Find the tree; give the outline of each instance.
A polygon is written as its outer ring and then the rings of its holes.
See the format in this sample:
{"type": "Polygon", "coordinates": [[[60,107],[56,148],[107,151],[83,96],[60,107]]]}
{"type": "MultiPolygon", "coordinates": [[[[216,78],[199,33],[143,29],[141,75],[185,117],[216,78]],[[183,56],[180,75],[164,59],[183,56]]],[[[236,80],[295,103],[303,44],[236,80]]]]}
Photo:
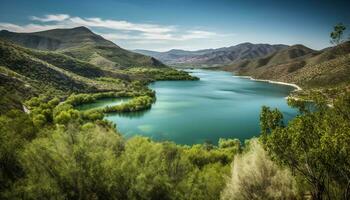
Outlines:
{"type": "Polygon", "coordinates": [[[168,143],[155,143],[147,138],[139,137],[135,137],[127,140],[125,147],[125,151],[121,157],[120,162],[120,166],[124,179],[124,186],[126,190],[124,199],[183,199],[184,193],[180,190],[179,185],[191,168],[186,158],[182,156],[182,150],[174,144],[168,143]]]}
{"type": "Polygon", "coordinates": [[[348,93],[335,101],[333,108],[330,108],[327,103],[319,100],[315,101],[317,109],[312,112],[308,111],[292,120],[289,123],[286,127],[280,125],[283,115],[276,110],[273,111],[265,107],[261,115],[262,138],[264,145],[275,161],[283,165],[290,167],[293,172],[307,181],[311,191],[313,199],[349,199],[350,191],[350,149],[349,145],[350,141],[350,94],[348,93]]]}
{"type": "Polygon", "coordinates": [[[330,33],[331,41],[332,44],[337,45],[341,44],[343,41],[343,34],[346,29],[345,25],[341,24],[343,23],[339,23],[334,26],[334,30],[330,33]]]}

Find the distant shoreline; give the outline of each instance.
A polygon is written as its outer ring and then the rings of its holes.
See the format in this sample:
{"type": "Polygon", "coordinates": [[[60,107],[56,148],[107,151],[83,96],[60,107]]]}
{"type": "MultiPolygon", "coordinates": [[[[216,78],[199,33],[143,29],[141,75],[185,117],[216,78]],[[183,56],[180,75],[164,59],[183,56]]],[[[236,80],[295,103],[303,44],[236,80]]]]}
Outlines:
{"type": "Polygon", "coordinates": [[[278,81],[274,81],[265,79],[256,79],[250,76],[246,76],[232,75],[235,77],[249,79],[254,81],[265,82],[274,84],[287,85],[295,88],[294,92],[295,91],[299,91],[303,89],[302,88],[296,84],[283,82],[278,81]]]}

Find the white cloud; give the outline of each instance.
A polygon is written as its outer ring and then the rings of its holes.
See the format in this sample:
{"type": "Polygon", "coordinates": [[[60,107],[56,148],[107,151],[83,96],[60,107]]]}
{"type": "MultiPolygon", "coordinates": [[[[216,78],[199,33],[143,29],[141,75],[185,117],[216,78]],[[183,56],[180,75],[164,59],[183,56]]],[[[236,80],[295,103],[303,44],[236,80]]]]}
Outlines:
{"type": "Polygon", "coordinates": [[[153,24],[143,24],[133,23],[125,21],[111,20],[104,20],[100,18],[87,18],[73,17],[69,19],[73,24],[74,24],[92,27],[98,27],[117,30],[133,31],[137,31],[149,33],[165,33],[170,32],[175,30],[175,27],[171,26],[165,26],[153,24]]]}
{"type": "Polygon", "coordinates": [[[33,16],[29,18],[35,21],[48,22],[56,21],[60,22],[58,21],[63,21],[69,18],[70,18],[70,16],[66,14],[59,14],[55,15],[46,15],[43,17],[39,17],[33,16]]]}
{"type": "Polygon", "coordinates": [[[128,34],[112,33],[96,33],[98,34],[105,38],[109,40],[136,40],[143,39],[139,36],[136,36],[128,34]]]}
{"type": "Polygon", "coordinates": [[[188,31],[188,34],[184,35],[183,39],[194,39],[209,38],[217,35],[216,33],[207,31],[195,30],[191,31],[188,31]]]}

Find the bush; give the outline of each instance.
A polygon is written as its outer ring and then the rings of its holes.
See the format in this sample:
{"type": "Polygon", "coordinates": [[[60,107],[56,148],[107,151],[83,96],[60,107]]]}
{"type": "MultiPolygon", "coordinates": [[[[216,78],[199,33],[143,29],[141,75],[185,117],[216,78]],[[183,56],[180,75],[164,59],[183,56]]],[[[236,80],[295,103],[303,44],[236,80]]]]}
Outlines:
{"type": "Polygon", "coordinates": [[[73,126],[69,126],[67,130],[60,128],[52,132],[48,137],[35,139],[32,143],[26,146],[21,156],[21,163],[26,173],[26,177],[18,186],[13,194],[19,197],[25,196],[28,199],[123,199],[124,191],[120,191],[123,186],[120,180],[120,173],[116,167],[119,164],[117,160],[123,150],[123,142],[119,135],[111,130],[106,130],[95,126],[85,127],[83,130],[73,126]]]}
{"type": "Polygon", "coordinates": [[[119,112],[132,112],[145,110],[150,108],[154,102],[155,100],[155,98],[154,97],[146,96],[138,96],[140,97],[136,97],[129,101],[120,105],[109,107],[104,108],[103,111],[104,113],[119,112]]]}
{"type": "Polygon", "coordinates": [[[29,116],[25,114],[20,111],[13,110],[0,116],[0,199],[8,199],[8,196],[11,195],[13,187],[17,181],[24,177],[25,173],[20,162],[19,154],[24,148],[26,144],[27,144],[36,137],[36,130],[32,121],[29,116]]]}
{"type": "Polygon", "coordinates": [[[290,172],[286,169],[282,169],[271,160],[266,152],[256,139],[255,139],[250,142],[249,151],[237,156],[234,158],[231,177],[228,181],[225,189],[222,194],[222,199],[227,200],[247,200],[276,199],[293,199],[295,196],[295,192],[293,178],[290,172]]]}

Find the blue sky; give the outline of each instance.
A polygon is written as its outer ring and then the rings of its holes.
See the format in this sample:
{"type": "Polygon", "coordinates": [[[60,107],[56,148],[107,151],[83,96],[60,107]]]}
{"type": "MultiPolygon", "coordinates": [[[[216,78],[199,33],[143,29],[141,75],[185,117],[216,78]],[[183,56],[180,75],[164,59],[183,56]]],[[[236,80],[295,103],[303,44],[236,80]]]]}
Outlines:
{"type": "Polygon", "coordinates": [[[180,49],[192,50],[230,46],[244,42],[282,44],[302,44],[315,49],[321,49],[329,46],[329,33],[335,23],[342,22],[350,28],[350,1],[339,1],[335,0],[329,1],[300,0],[288,1],[257,1],[245,0],[241,1],[227,0],[100,0],[96,1],[86,0],[12,0],[8,1],[0,0],[0,28],[20,32],[31,32],[57,28],[69,28],[77,26],[86,26],[95,32],[111,40],[123,48],[132,49],[144,49],[165,51],[173,48],[180,49]]]}

